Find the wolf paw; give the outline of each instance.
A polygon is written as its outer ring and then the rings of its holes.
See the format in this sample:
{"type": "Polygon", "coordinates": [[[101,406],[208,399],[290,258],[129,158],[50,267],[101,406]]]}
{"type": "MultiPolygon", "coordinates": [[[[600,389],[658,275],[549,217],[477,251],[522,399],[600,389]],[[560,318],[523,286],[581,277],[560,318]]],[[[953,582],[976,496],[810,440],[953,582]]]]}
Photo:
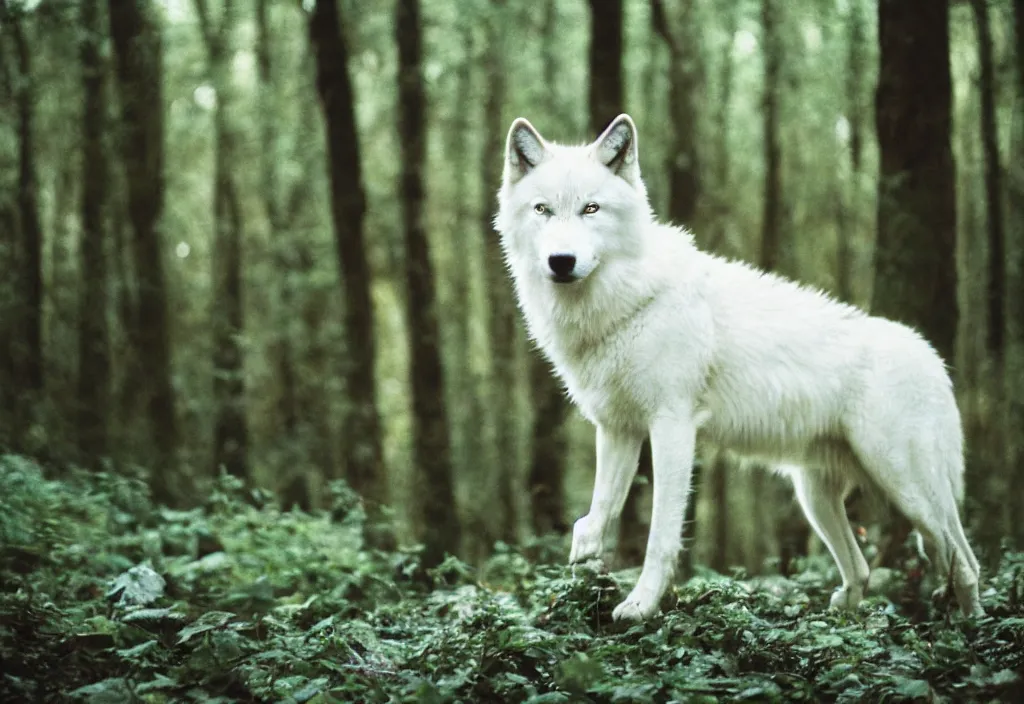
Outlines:
{"type": "Polygon", "coordinates": [[[830,600],[830,609],[837,610],[845,610],[849,611],[857,609],[863,598],[863,590],[859,588],[851,586],[844,586],[837,589],[833,594],[830,600]]]}
{"type": "Polygon", "coordinates": [[[572,542],[569,560],[570,564],[575,564],[593,558],[599,558],[603,551],[603,530],[591,520],[589,513],[577,520],[574,525],[572,542]]]}
{"type": "Polygon", "coordinates": [[[627,598],[613,610],[613,621],[642,621],[653,615],[658,609],[658,600],[654,594],[647,591],[634,588],[627,598]]]}

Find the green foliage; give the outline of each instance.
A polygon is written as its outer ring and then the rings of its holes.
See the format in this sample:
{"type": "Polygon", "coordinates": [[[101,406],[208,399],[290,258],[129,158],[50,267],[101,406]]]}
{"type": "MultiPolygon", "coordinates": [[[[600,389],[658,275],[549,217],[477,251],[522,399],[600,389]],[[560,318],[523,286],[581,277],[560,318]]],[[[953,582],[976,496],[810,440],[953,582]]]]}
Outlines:
{"type": "MultiPolygon", "coordinates": [[[[518,702],[784,700],[890,701],[1010,699],[1024,692],[1024,554],[1008,554],[982,593],[989,618],[968,624],[920,600],[908,581],[898,579],[854,615],[825,612],[830,581],[812,563],[792,581],[776,577],[750,582],[707,573],[675,588],[663,601],[664,615],[638,626],[612,623],[611,611],[635,576],[532,563],[523,552],[501,545],[479,572],[452,557],[432,571],[420,568],[416,550],[381,552],[365,547],[365,514],[342,485],[333,489],[337,507],[324,513],[282,512],[225,476],[201,507],[187,512],[152,507],[138,483],[108,474],[76,474],[59,482],[46,480],[34,463],[17,457],[0,458],[0,700],[163,701],[514,701],[518,702]],[[916,599],[915,613],[895,606],[916,599]]],[[[529,547],[530,554],[561,560],[565,546],[547,539],[529,547]]]]}

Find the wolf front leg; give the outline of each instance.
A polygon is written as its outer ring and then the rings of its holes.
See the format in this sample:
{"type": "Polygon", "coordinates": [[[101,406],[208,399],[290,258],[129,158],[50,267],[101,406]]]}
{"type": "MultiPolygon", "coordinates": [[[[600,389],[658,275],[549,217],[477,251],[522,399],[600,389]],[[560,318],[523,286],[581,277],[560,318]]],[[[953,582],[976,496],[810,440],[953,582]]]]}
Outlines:
{"type": "Polygon", "coordinates": [[[575,522],[570,557],[571,565],[600,556],[603,551],[604,540],[609,523],[620,515],[637,469],[643,436],[599,426],[597,432],[597,466],[590,512],[575,522]]]}
{"type": "Polygon", "coordinates": [[[653,460],[653,505],[650,531],[644,563],[638,582],[626,599],[613,611],[613,619],[642,620],[657,612],[660,599],[670,584],[682,544],[682,529],[691,482],[696,432],[696,423],[691,413],[662,414],[653,423],[651,429],[651,441],[653,460]]]}

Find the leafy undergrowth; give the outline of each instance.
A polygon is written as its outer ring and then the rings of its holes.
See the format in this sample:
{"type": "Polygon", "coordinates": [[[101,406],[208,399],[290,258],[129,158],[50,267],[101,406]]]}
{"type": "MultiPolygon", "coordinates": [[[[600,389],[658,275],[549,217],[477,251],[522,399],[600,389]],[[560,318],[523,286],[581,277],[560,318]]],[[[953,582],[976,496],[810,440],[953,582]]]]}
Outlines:
{"type": "MultiPolygon", "coordinates": [[[[707,574],[680,585],[663,601],[663,615],[638,626],[612,623],[611,611],[636,573],[611,575],[554,564],[533,564],[520,552],[502,547],[481,572],[452,559],[434,570],[421,569],[416,551],[373,551],[362,545],[363,519],[357,499],[339,486],[333,511],[317,515],[280,511],[224,478],[202,507],[182,512],[153,507],[139,483],[108,474],[77,474],[60,482],[44,480],[38,468],[24,458],[2,457],[0,472],[0,701],[219,701],[346,702],[350,701],[483,702],[802,700],[806,701],[1019,700],[1024,690],[1024,554],[1006,554],[1002,569],[983,584],[986,618],[970,624],[919,597],[920,585],[897,577],[853,615],[825,611],[834,576],[824,562],[811,562],[800,576],[746,581],[707,574]]],[[[561,563],[566,545],[554,540],[532,546],[531,553],[561,563]]]]}

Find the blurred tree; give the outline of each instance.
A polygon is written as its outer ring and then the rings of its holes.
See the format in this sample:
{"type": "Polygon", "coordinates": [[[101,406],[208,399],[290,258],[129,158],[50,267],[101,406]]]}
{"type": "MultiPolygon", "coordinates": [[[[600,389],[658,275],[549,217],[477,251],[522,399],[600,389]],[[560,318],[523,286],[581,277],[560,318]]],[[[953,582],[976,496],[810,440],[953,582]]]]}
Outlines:
{"type": "Polygon", "coordinates": [[[881,54],[876,101],[876,122],[881,160],[878,202],[878,233],[875,284],[872,306],[875,313],[916,326],[948,363],[953,357],[957,315],[955,263],[956,215],[951,144],[951,88],[948,21],[949,0],[879,0],[879,42],[881,54]]]}
{"type": "Polygon", "coordinates": [[[763,121],[763,134],[765,173],[760,255],[759,262],[762,269],[793,275],[788,239],[783,221],[782,180],[782,162],[780,128],[780,92],[782,88],[781,68],[783,40],[781,28],[783,7],[779,0],[761,0],[762,46],[764,66],[763,121]]]}
{"type": "Polygon", "coordinates": [[[165,196],[164,159],[163,62],[161,32],[154,15],[156,11],[153,0],[108,0],[111,34],[115,54],[121,106],[121,154],[128,187],[128,209],[132,232],[132,250],[137,288],[137,303],[127,335],[133,354],[126,385],[136,390],[149,425],[149,446],[153,448],[152,456],[146,458],[152,471],[151,480],[154,496],[159,501],[177,500],[179,491],[171,489],[177,471],[176,454],[179,440],[174,391],[171,380],[171,356],[163,252],[163,235],[159,226],[165,196]]]}
{"type": "Polygon", "coordinates": [[[590,78],[589,91],[590,127],[593,138],[606,127],[613,118],[624,111],[623,68],[622,64],[623,50],[623,25],[624,17],[622,0],[589,0],[591,15],[591,33],[589,55],[590,78]]]}
{"type": "MultiPolygon", "coordinates": [[[[874,291],[871,306],[874,313],[915,326],[949,364],[953,357],[957,320],[955,240],[957,224],[954,171],[951,146],[951,86],[948,0],[880,0],[878,13],[880,58],[875,114],[880,156],[874,291]]],[[[907,534],[909,526],[904,517],[898,517],[893,532],[897,537],[907,534]]],[[[891,544],[896,548],[903,542],[897,538],[891,544]]]]}
{"type": "Polygon", "coordinates": [[[999,154],[999,137],[996,122],[995,106],[997,96],[993,55],[992,34],[986,0],[969,0],[975,19],[980,76],[980,115],[981,135],[984,158],[986,217],[988,229],[989,259],[988,272],[987,311],[988,315],[987,344],[990,360],[995,366],[995,374],[999,376],[1003,352],[1003,343],[1005,328],[1003,312],[1005,281],[1005,254],[1004,221],[1002,211],[1002,178],[999,154]]]}
{"type": "Polygon", "coordinates": [[[838,206],[839,213],[835,293],[842,300],[849,302],[853,299],[854,253],[853,239],[859,230],[856,226],[857,215],[860,211],[860,180],[862,172],[865,114],[864,86],[867,34],[864,0],[850,0],[846,19],[847,43],[845,115],[849,126],[850,178],[845,189],[845,194],[840,196],[838,206]]]}
{"type": "Polygon", "coordinates": [[[26,29],[26,17],[21,7],[10,7],[6,1],[0,4],[3,23],[9,32],[13,48],[13,62],[16,72],[12,81],[16,117],[17,167],[17,217],[11,220],[17,223],[11,254],[16,265],[13,269],[12,334],[9,345],[13,372],[11,396],[15,399],[12,428],[12,440],[15,448],[25,449],[25,435],[34,419],[35,410],[44,388],[42,337],[43,316],[42,227],[39,214],[39,190],[36,159],[36,97],[32,63],[33,55],[26,29]]]}
{"type": "Polygon", "coordinates": [[[448,418],[445,400],[433,271],[424,220],[425,194],[423,172],[426,165],[426,99],[422,62],[422,30],[418,0],[397,0],[395,15],[395,38],[398,48],[398,120],[402,165],[400,192],[405,238],[406,286],[411,365],[411,387],[413,411],[413,455],[420,477],[420,504],[424,520],[424,563],[430,566],[438,565],[447,553],[457,554],[460,546],[460,524],[454,496],[448,418]]]}
{"type": "Polygon", "coordinates": [[[371,281],[363,230],[366,205],[355,113],[355,99],[349,75],[347,46],[340,24],[337,0],[317,0],[309,20],[309,33],[316,61],[317,85],[326,125],[331,208],[339,267],[344,291],[345,320],[344,325],[345,351],[344,377],[346,385],[347,407],[343,421],[346,474],[347,481],[374,507],[385,499],[384,474],[380,424],[375,385],[375,348],[376,332],[371,294],[371,281]]]}
{"type": "MultiPolygon", "coordinates": [[[[549,364],[535,347],[531,346],[530,357],[530,374],[534,413],[528,488],[530,499],[532,528],[534,535],[543,535],[552,531],[563,532],[567,529],[565,498],[565,480],[568,446],[566,432],[566,424],[570,407],[564,388],[549,364]]],[[[545,6],[542,66],[544,85],[557,86],[559,68],[556,54],[557,42],[555,31],[560,26],[557,0],[547,0],[545,6]]],[[[547,118],[560,126],[568,122],[561,94],[556,90],[548,90],[544,93],[546,100],[545,111],[547,118]]]]}
{"type": "Polygon", "coordinates": [[[986,347],[989,369],[985,377],[985,391],[996,411],[990,417],[983,446],[977,454],[989,468],[982,493],[990,509],[980,512],[981,538],[990,535],[989,546],[997,550],[1001,539],[1010,529],[1013,509],[999,498],[1006,492],[1005,474],[1000,468],[1006,457],[1006,445],[1003,373],[1006,322],[1004,314],[1007,264],[1004,228],[1002,172],[999,151],[999,138],[996,120],[997,85],[995,75],[992,32],[986,0],[970,0],[977,40],[978,61],[980,68],[979,102],[980,108],[979,124],[984,166],[985,216],[988,253],[986,303],[986,347]]]}
{"type": "Polygon", "coordinates": [[[76,410],[77,446],[82,462],[93,462],[108,452],[107,426],[110,401],[110,349],[108,327],[107,205],[108,172],[106,134],[107,130],[106,62],[101,50],[106,34],[106,9],[100,0],[82,0],[80,7],[80,48],[84,102],[82,114],[82,227],[79,247],[82,289],[79,302],[78,388],[76,410]]]}
{"type": "MultiPolygon", "coordinates": [[[[1011,186],[1010,190],[1011,226],[1007,234],[1006,254],[1007,258],[1005,308],[1006,327],[1005,386],[1004,392],[1008,403],[1006,420],[1007,434],[1007,461],[1011,479],[1009,495],[1003,497],[1004,504],[1011,509],[1024,505],[1024,0],[1014,0],[1014,50],[1015,54],[1014,129],[1011,142],[1010,163],[1011,186]]],[[[1017,549],[1024,547],[1024,523],[1016,518],[1010,522],[1015,531],[1017,549]]]]}
{"type": "MultiPolygon", "coordinates": [[[[497,533],[485,540],[489,548],[496,538],[511,544],[517,542],[519,518],[516,511],[515,495],[518,466],[516,410],[516,390],[518,382],[518,315],[512,288],[492,220],[496,207],[495,199],[500,185],[501,165],[504,151],[504,138],[509,125],[505,125],[504,108],[507,98],[506,40],[509,17],[506,0],[490,0],[485,17],[485,55],[483,61],[483,72],[487,86],[484,100],[482,166],[481,178],[483,203],[481,210],[481,231],[486,241],[486,286],[489,303],[488,333],[490,344],[492,376],[488,399],[491,415],[489,421],[494,426],[497,464],[493,499],[500,508],[500,516],[479,523],[497,524],[497,533]]],[[[487,511],[496,510],[492,505],[487,511]]]]}
{"type": "Polygon", "coordinates": [[[695,229],[698,203],[701,196],[700,122],[701,116],[698,106],[704,103],[704,77],[705,71],[701,49],[701,33],[696,8],[697,0],[680,0],[677,18],[668,18],[663,0],[652,0],[651,6],[653,28],[666,44],[670,55],[669,74],[669,120],[674,134],[673,147],[668,156],[669,192],[668,219],[679,225],[695,229]]]}
{"type": "Polygon", "coordinates": [[[213,295],[211,305],[211,324],[213,335],[213,374],[214,428],[213,467],[215,473],[222,470],[239,477],[248,477],[248,435],[246,421],[242,338],[244,331],[242,296],[242,214],[235,173],[238,166],[236,129],[232,112],[235,107],[232,68],[235,54],[234,37],[237,20],[234,0],[224,0],[219,20],[212,17],[206,0],[194,0],[208,57],[209,74],[216,93],[216,104],[214,108],[215,150],[214,182],[213,295]]]}
{"type": "MultiPolygon", "coordinates": [[[[12,68],[14,49],[11,45],[9,33],[0,32],[0,271],[18,272],[17,241],[20,231],[17,193],[18,187],[17,90],[12,68]]],[[[14,426],[16,402],[15,388],[16,370],[14,366],[13,349],[16,332],[15,320],[19,294],[16,284],[17,276],[0,276],[0,447],[11,448],[15,440],[14,426]]],[[[0,23],[7,24],[9,11],[6,2],[0,2],[0,23]]]]}
{"type": "MultiPolygon", "coordinates": [[[[280,107],[276,92],[276,78],[273,61],[274,48],[269,19],[269,0],[256,0],[256,54],[259,94],[260,132],[263,149],[261,153],[261,195],[269,228],[276,295],[272,302],[273,312],[270,351],[271,364],[277,375],[280,389],[275,408],[279,442],[294,443],[298,424],[298,408],[295,365],[292,335],[295,300],[292,281],[292,261],[290,253],[295,245],[288,238],[289,216],[282,203],[281,191],[279,139],[280,107]]],[[[296,459],[292,453],[286,453],[292,460],[296,459]]]]}

